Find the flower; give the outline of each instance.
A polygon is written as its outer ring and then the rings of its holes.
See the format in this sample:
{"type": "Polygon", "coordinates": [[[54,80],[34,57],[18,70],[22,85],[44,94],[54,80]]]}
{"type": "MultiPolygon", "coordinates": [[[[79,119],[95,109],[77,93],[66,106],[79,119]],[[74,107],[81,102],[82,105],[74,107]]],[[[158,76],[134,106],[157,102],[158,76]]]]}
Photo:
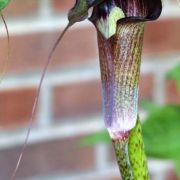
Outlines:
{"type": "Polygon", "coordinates": [[[135,127],[138,113],[138,93],[139,81],[141,58],[141,54],[143,42],[144,26],[144,22],[157,19],[160,15],[162,10],[162,5],[161,0],[77,0],[75,5],[69,13],[69,21],[74,23],[75,22],[84,20],[89,16],[88,12],[89,8],[93,7],[93,11],[91,16],[89,19],[95,26],[97,30],[100,61],[101,74],[103,94],[103,107],[105,118],[105,124],[110,134],[113,139],[127,137],[129,132],[135,127]]]}

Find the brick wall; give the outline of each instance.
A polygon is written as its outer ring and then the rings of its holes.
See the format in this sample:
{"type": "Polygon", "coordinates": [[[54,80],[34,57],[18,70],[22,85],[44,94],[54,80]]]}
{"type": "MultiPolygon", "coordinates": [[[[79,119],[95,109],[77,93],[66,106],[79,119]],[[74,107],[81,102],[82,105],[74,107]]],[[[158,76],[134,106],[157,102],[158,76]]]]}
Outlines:
{"type": "MultiPolygon", "coordinates": [[[[90,23],[85,22],[73,26],[65,36],[54,55],[43,85],[41,93],[35,120],[28,146],[18,173],[18,179],[33,178],[38,179],[42,178],[57,179],[103,179],[112,180],[119,176],[117,167],[115,166],[112,151],[107,145],[100,145],[89,147],[81,147],[78,142],[80,138],[89,133],[97,131],[104,128],[103,119],[101,111],[101,91],[97,49],[96,40],[96,32],[90,23]]],[[[0,86],[0,168],[0,173],[3,180],[9,179],[15,163],[26,133],[28,120],[30,116],[32,107],[41,73],[48,54],[57,37],[65,26],[67,22],[65,15],[75,2],[71,0],[14,0],[4,12],[11,36],[11,56],[7,73],[0,86]]],[[[178,38],[180,30],[180,23],[179,25],[180,14],[177,10],[176,1],[167,1],[164,6],[163,16],[156,22],[147,23],[145,32],[141,80],[140,81],[140,100],[146,98],[160,104],[167,102],[180,103],[180,97],[173,81],[166,80],[165,76],[168,70],[178,63],[180,58],[180,38],[178,38]]],[[[1,59],[0,63],[1,67],[5,58],[6,58],[7,44],[5,32],[1,23],[0,36],[0,55],[1,59]]],[[[156,173],[154,179],[159,179],[156,173]]]]}

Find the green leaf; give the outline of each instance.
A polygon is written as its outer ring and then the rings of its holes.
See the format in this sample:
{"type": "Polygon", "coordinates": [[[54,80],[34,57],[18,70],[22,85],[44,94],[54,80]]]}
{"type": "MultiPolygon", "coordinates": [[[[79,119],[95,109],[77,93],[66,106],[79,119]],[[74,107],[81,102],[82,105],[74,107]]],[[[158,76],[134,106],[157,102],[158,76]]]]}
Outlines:
{"type": "MultiPolygon", "coordinates": [[[[145,149],[148,156],[167,159],[178,159],[180,160],[179,156],[180,148],[180,105],[167,105],[165,106],[156,108],[151,112],[144,122],[142,126],[143,132],[143,137],[145,145],[145,149]]],[[[180,163],[179,160],[178,163],[180,163]]]]}
{"type": "Polygon", "coordinates": [[[175,159],[176,171],[179,178],[180,176],[180,154],[179,157],[175,159]]]}
{"type": "Polygon", "coordinates": [[[142,108],[150,112],[156,109],[157,107],[157,105],[151,101],[146,99],[143,99],[140,104],[142,108]]]}
{"type": "Polygon", "coordinates": [[[82,144],[80,145],[92,145],[102,143],[110,143],[111,141],[111,140],[107,131],[105,130],[103,130],[94,134],[89,135],[82,139],[80,143],[82,144]]]}
{"type": "Polygon", "coordinates": [[[10,1],[11,0],[0,0],[0,10],[4,9],[6,7],[10,1]]]}

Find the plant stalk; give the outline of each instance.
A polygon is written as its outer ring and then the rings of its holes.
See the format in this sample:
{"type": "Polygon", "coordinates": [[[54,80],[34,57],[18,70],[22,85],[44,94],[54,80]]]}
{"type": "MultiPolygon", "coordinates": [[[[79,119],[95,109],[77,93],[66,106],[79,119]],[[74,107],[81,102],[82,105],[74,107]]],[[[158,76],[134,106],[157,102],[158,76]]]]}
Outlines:
{"type": "Polygon", "coordinates": [[[147,160],[144,149],[144,145],[142,137],[142,131],[140,122],[138,117],[136,126],[131,131],[128,137],[127,136],[122,139],[120,139],[112,140],[115,152],[118,165],[123,180],[149,180],[149,174],[147,164],[147,160]]]}
{"type": "Polygon", "coordinates": [[[130,161],[129,157],[128,148],[128,143],[129,139],[127,136],[126,138],[120,139],[118,139],[112,140],[115,152],[117,162],[121,175],[123,179],[124,180],[129,179],[127,180],[131,180],[135,179],[133,177],[133,172],[130,161]]]}

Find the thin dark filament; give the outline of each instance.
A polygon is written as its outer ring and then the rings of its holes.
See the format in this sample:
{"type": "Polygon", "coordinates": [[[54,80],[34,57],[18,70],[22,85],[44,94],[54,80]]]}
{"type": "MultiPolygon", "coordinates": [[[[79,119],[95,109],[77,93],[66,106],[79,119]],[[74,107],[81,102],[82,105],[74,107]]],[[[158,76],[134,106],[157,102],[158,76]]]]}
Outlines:
{"type": "Polygon", "coordinates": [[[3,64],[2,67],[3,67],[2,70],[2,74],[0,78],[0,83],[2,81],[4,76],[5,76],[8,66],[8,63],[10,59],[10,37],[8,28],[4,17],[1,11],[0,10],[0,15],[3,21],[5,28],[7,36],[7,55],[6,59],[3,64]]]}
{"type": "Polygon", "coordinates": [[[11,177],[11,180],[15,180],[15,177],[17,173],[19,167],[22,160],[23,155],[26,147],[28,143],[29,138],[33,123],[34,118],[38,103],[41,89],[43,81],[47,71],[49,65],[51,61],[52,56],[54,53],[58,45],[61,41],[63,37],[66,32],[70,27],[73,24],[69,23],[60,35],[53,46],[52,50],[50,52],[46,63],[45,64],[40,80],[37,92],[33,106],[30,119],[29,122],[27,133],[26,137],[19,156],[15,168],[11,177]]]}

